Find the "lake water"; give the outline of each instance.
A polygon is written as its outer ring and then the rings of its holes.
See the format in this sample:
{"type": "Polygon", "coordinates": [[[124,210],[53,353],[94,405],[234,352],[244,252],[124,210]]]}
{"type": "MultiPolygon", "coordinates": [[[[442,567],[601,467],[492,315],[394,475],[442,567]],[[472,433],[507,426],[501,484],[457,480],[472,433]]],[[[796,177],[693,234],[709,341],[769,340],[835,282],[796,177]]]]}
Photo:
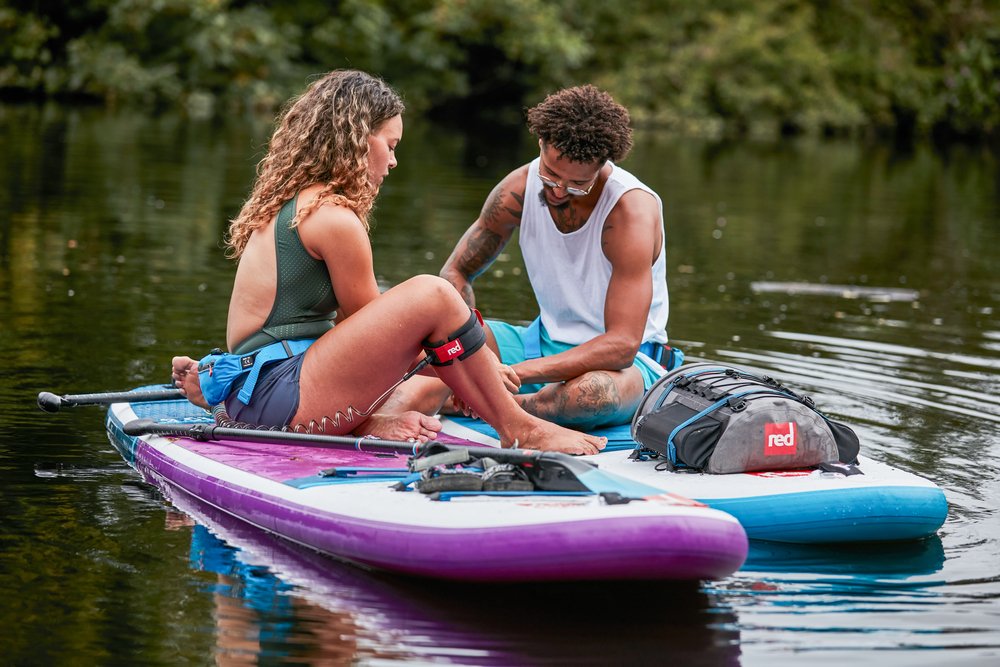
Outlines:
{"type": "MultiPolygon", "coordinates": [[[[0,657],[3,664],[385,664],[393,662],[526,665],[545,664],[880,665],[1000,664],[1000,173],[997,154],[981,147],[898,147],[850,142],[715,143],[643,132],[625,165],[663,195],[666,210],[672,340],[694,356],[761,368],[811,395],[824,411],[855,426],[867,455],[932,479],[944,489],[951,509],[938,537],[896,546],[806,548],[754,543],[745,568],[725,580],[684,585],[460,586],[373,574],[319,557],[231,521],[209,507],[167,502],[128,468],[106,440],[100,407],[45,415],[34,406],[37,392],[78,393],[116,390],[166,381],[172,354],[199,355],[222,342],[233,264],[224,259],[218,239],[243,200],[270,129],[268,121],[237,118],[215,123],[57,107],[0,106],[0,657]]],[[[410,122],[399,151],[400,165],[385,183],[372,234],[378,278],[387,287],[419,272],[435,273],[499,176],[538,152],[522,128],[452,129],[410,122]]],[[[492,316],[525,321],[536,313],[518,253],[514,248],[476,283],[480,307],[492,316]]]]}

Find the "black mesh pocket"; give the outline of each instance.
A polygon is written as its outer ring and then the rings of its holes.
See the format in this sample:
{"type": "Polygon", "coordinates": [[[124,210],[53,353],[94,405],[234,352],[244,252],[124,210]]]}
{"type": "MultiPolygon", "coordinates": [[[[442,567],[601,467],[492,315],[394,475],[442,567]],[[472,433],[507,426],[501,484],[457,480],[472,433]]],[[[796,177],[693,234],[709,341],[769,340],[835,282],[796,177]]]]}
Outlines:
{"type": "Polygon", "coordinates": [[[724,430],[722,422],[710,415],[707,415],[680,431],[674,439],[677,462],[697,469],[703,469],[714,451],[724,430]]]}
{"type": "Polygon", "coordinates": [[[843,424],[827,419],[827,423],[833,434],[839,455],[839,461],[846,463],[856,463],[860,448],[859,438],[851,428],[843,424]]]}
{"type": "MultiPolygon", "coordinates": [[[[701,411],[678,402],[673,402],[658,409],[654,413],[645,415],[637,425],[634,438],[643,446],[664,456],[668,456],[668,440],[670,435],[677,427],[701,411]]],[[[698,467],[702,467],[714,449],[723,430],[721,422],[709,414],[686,427],[675,436],[676,459],[671,459],[671,463],[698,467]]]]}

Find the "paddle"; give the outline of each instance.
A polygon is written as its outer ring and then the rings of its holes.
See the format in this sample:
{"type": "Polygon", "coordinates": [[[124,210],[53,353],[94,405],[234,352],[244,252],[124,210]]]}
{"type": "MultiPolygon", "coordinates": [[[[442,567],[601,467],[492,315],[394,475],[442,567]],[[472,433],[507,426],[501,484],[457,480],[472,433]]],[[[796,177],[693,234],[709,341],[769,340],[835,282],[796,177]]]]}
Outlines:
{"type": "Polygon", "coordinates": [[[232,428],[209,423],[198,423],[192,424],[159,422],[149,419],[137,419],[124,424],[123,432],[129,436],[156,435],[185,437],[201,441],[236,441],[354,449],[416,455],[420,450],[422,443],[388,440],[375,438],[340,436],[289,431],[277,431],[247,428],[232,428]]]}
{"type": "Polygon", "coordinates": [[[456,445],[433,442],[424,443],[392,440],[370,437],[359,437],[248,428],[236,428],[207,423],[181,423],[161,422],[145,418],[130,421],[123,426],[123,432],[129,436],[152,435],[177,436],[202,441],[237,441],[362,450],[407,454],[417,456],[429,456],[457,449],[466,450],[471,457],[489,457],[501,462],[522,464],[536,461],[544,452],[529,450],[515,450],[481,446],[456,445]]]}
{"type": "Polygon", "coordinates": [[[58,412],[62,407],[75,407],[85,405],[107,405],[119,402],[142,402],[183,399],[179,389],[169,387],[165,384],[163,389],[157,390],[151,390],[68,395],[59,396],[49,392],[39,392],[37,400],[38,406],[44,411],[52,413],[58,412]]]}
{"type": "Polygon", "coordinates": [[[177,436],[203,441],[238,441],[352,449],[363,451],[399,453],[420,457],[430,457],[450,453],[466,453],[465,460],[476,458],[490,458],[498,462],[521,465],[538,488],[544,490],[569,491],[585,490],[604,495],[608,502],[617,502],[635,498],[663,495],[663,490],[599,470],[595,464],[563,453],[542,451],[447,444],[435,442],[417,443],[370,438],[278,431],[233,428],[203,423],[193,424],[157,422],[149,419],[137,419],[123,425],[123,432],[129,436],[150,435],[177,436]]]}

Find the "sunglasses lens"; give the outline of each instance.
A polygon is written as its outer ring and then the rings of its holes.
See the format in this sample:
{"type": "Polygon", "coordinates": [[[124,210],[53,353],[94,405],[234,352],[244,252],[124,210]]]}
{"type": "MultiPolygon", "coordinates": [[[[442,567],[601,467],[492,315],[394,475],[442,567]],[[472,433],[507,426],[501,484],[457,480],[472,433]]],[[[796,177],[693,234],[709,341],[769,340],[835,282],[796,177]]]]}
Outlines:
{"type": "Polygon", "coordinates": [[[544,177],[539,174],[539,178],[543,185],[553,189],[558,188],[564,189],[569,195],[576,196],[583,196],[588,195],[593,186],[585,190],[573,187],[568,187],[544,177]]]}

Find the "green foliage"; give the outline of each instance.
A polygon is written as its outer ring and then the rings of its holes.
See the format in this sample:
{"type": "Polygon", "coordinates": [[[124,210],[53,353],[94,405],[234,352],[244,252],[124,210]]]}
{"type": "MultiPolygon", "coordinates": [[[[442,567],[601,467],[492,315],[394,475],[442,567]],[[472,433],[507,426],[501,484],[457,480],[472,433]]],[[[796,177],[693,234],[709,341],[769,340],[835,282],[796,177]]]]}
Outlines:
{"type": "Polygon", "coordinates": [[[0,27],[9,37],[0,44],[0,92],[88,95],[115,104],[182,105],[196,113],[252,108],[272,109],[300,89],[309,76],[338,67],[355,67],[378,73],[402,91],[412,112],[463,102],[466,108],[518,109],[560,86],[592,81],[628,104],[636,120],[701,132],[855,132],[889,127],[926,132],[937,128],[968,135],[1000,132],[1000,9],[985,0],[709,0],[695,3],[685,0],[563,0],[342,0],[330,3],[317,0],[66,0],[46,3],[46,14],[8,8],[9,0],[0,0],[0,27]]]}
{"type": "Polygon", "coordinates": [[[209,112],[217,99],[233,107],[272,108],[281,103],[294,89],[290,82],[297,70],[299,32],[293,25],[276,25],[270,13],[258,7],[228,8],[228,2],[213,0],[118,0],[110,4],[106,22],[67,44],[67,91],[94,95],[113,103],[138,101],[148,103],[184,104],[194,112],[209,112]]]}
{"type": "Polygon", "coordinates": [[[718,7],[707,11],[682,2],[652,3],[639,15],[634,16],[626,30],[633,48],[620,49],[620,63],[602,69],[601,82],[612,88],[618,79],[621,94],[641,118],[670,123],[690,129],[708,131],[727,125],[743,131],[760,127],[817,130],[837,125],[848,128],[862,125],[865,119],[858,105],[841,92],[833,75],[828,54],[820,46],[814,33],[815,13],[808,3],[791,0],[784,2],[744,2],[712,3],[718,7]]]}
{"type": "Polygon", "coordinates": [[[960,42],[945,55],[944,87],[939,96],[939,103],[943,110],[942,115],[949,125],[960,132],[974,132],[978,127],[992,133],[1000,128],[1000,34],[995,32],[991,35],[969,38],[960,42]]]}
{"type": "Polygon", "coordinates": [[[566,23],[562,8],[544,0],[415,0],[404,1],[366,0],[343,0],[329,17],[306,31],[305,39],[311,60],[336,66],[348,66],[376,71],[404,91],[409,107],[420,109],[459,99],[473,99],[485,104],[497,103],[519,105],[527,96],[569,80],[568,72],[582,65],[590,51],[582,36],[566,23]]]}
{"type": "Polygon", "coordinates": [[[182,87],[175,65],[169,64],[162,65],[144,64],[135,56],[126,51],[124,45],[89,39],[79,39],[68,44],[68,72],[66,87],[71,92],[90,94],[104,99],[112,105],[120,101],[153,103],[159,99],[169,99],[179,97],[182,87]]]}
{"type": "Polygon", "coordinates": [[[43,17],[22,13],[14,9],[0,6],[0,34],[6,35],[0,42],[0,89],[18,89],[33,91],[44,89],[48,69],[52,64],[53,58],[47,44],[59,34],[58,28],[49,24],[43,17]]]}

